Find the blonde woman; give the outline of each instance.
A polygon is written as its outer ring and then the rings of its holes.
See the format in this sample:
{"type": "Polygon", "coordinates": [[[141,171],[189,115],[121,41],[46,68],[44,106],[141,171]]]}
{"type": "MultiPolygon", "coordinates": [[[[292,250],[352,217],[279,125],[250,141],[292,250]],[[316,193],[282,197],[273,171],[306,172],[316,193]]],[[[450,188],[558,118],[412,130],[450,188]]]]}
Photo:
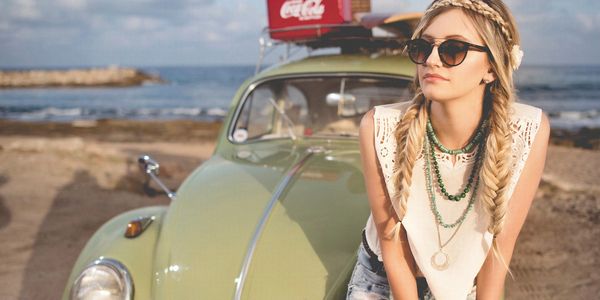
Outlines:
{"type": "Polygon", "coordinates": [[[519,36],[513,17],[501,0],[438,0],[429,5],[406,48],[407,54],[417,65],[415,97],[410,101],[378,106],[363,116],[360,128],[361,155],[371,214],[363,231],[363,240],[358,251],[358,259],[348,286],[347,299],[437,299],[441,300],[468,299],[502,299],[506,274],[511,272],[508,267],[518,235],[523,225],[538,186],[544,166],[549,135],[549,121],[539,108],[515,102],[513,73],[519,66],[522,54],[519,36]]]}

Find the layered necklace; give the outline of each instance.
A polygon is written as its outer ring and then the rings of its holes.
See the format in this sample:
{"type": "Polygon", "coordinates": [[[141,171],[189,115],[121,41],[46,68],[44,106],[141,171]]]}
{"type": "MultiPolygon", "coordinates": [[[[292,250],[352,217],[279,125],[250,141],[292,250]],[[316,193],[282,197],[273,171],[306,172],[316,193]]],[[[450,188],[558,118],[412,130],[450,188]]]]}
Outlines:
{"type": "Polygon", "coordinates": [[[436,224],[439,250],[434,253],[431,258],[431,263],[434,268],[438,270],[444,270],[448,268],[450,259],[448,255],[443,249],[454,237],[474,205],[479,179],[477,175],[480,169],[484,150],[484,136],[486,136],[487,122],[484,120],[478,127],[476,133],[466,146],[460,149],[450,150],[443,146],[439,141],[432,128],[430,120],[428,120],[427,127],[427,132],[423,149],[425,161],[425,170],[427,190],[430,200],[430,204],[432,212],[437,221],[436,224]],[[448,193],[442,179],[435,153],[435,146],[444,153],[453,155],[458,154],[469,153],[477,144],[476,158],[466,185],[462,191],[455,195],[452,195],[448,193]],[[446,199],[457,202],[466,197],[469,192],[471,192],[468,204],[459,218],[454,223],[445,223],[437,207],[433,184],[435,182],[446,199]],[[439,226],[446,228],[456,228],[454,232],[446,242],[442,244],[439,226]],[[431,163],[434,167],[434,171],[437,181],[433,180],[431,172],[431,163]]]}

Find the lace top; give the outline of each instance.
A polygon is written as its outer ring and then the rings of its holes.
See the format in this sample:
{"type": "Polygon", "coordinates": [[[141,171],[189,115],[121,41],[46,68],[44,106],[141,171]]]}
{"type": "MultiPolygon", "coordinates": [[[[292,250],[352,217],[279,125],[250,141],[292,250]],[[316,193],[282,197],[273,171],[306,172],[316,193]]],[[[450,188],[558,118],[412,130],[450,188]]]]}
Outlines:
{"type": "MultiPolygon", "coordinates": [[[[489,220],[481,201],[476,200],[473,207],[452,239],[443,249],[449,256],[449,267],[441,272],[431,266],[431,257],[438,249],[436,222],[430,207],[430,201],[426,190],[425,165],[422,150],[414,165],[407,210],[402,223],[406,231],[411,251],[418,267],[417,276],[424,276],[435,298],[464,300],[474,289],[474,281],[490,250],[493,236],[487,229],[489,220]]],[[[512,136],[511,174],[508,190],[509,200],[513,192],[520,174],[525,164],[534,138],[541,120],[541,109],[521,103],[514,103],[511,110],[510,125],[512,136]]],[[[394,184],[391,179],[395,159],[396,143],[393,133],[403,113],[409,107],[409,101],[375,106],[374,121],[375,149],[389,195],[394,192],[394,184]]],[[[468,153],[456,155],[456,163],[452,163],[451,155],[440,152],[435,152],[440,172],[449,194],[455,194],[462,188],[469,175],[475,161],[475,151],[468,153]]],[[[452,223],[460,217],[468,203],[468,196],[457,202],[445,200],[439,190],[434,189],[437,207],[445,223],[452,223]]],[[[382,262],[381,251],[375,225],[371,213],[365,227],[368,244],[382,262]]],[[[444,244],[454,232],[456,228],[446,228],[439,226],[441,240],[444,244]]],[[[482,189],[478,189],[477,194],[478,199],[482,189]]]]}

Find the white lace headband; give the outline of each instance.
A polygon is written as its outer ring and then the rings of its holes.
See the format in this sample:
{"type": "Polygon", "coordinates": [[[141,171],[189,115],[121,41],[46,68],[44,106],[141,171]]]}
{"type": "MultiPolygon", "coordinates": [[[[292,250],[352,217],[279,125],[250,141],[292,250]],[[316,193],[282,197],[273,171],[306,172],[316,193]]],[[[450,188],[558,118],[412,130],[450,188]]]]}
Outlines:
{"type": "MultiPolygon", "coordinates": [[[[505,21],[500,15],[500,14],[484,2],[476,0],[441,0],[435,2],[424,14],[426,15],[432,11],[441,7],[451,6],[462,7],[478,13],[488,18],[498,24],[503,34],[509,43],[513,42],[512,38],[507,28],[508,27],[505,21]]],[[[521,63],[523,55],[523,52],[518,44],[513,44],[510,55],[511,59],[512,69],[517,70],[521,63]]]]}

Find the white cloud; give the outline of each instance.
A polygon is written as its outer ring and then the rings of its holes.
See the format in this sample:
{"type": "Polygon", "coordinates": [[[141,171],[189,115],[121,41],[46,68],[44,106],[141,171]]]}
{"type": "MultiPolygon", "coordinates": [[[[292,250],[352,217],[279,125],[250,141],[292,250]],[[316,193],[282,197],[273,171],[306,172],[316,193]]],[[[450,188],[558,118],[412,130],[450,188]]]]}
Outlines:
{"type": "Polygon", "coordinates": [[[10,28],[10,23],[8,21],[4,20],[0,20],[0,32],[5,31],[9,31],[11,27],[10,28]]]}
{"type": "Polygon", "coordinates": [[[581,25],[584,30],[588,32],[599,31],[600,27],[600,11],[595,14],[585,13],[581,12],[583,13],[579,13],[575,14],[577,22],[581,25]]]}
{"type": "Polygon", "coordinates": [[[217,32],[208,31],[203,33],[204,40],[207,42],[219,42],[223,40],[223,37],[217,32]]]}
{"type": "Polygon", "coordinates": [[[130,31],[144,31],[155,30],[163,26],[165,26],[165,22],[162,20],[150,17],[140,16],[127,16],[123,21],[123,29],[130,31]]]}
{"type": "Polygon", "coordinates": [[[33,0],[17,0],[12,3],[12,9],[9,9],[9,11],[13,16],[17,18],[28,19],[34,20],[40,18],[41,14],[35,1],[33,0]]]}
{"type": "Polygon", "coordinates": [[[80,10],[84,9],[87,5],[87,1],[85,0],[56,0],[56,3],[64,8],[70,9],[73,10],[80,10]]]}
{"type": "Polygon", "coordinates": [[[224,27],[227,31],[237,31],[242,29],[244,25],[242,22],[234,20],[231,21],[226,23],[224,27]]]}
{"type": "Polygon", "coordinates": [[[426,8],[429,5],[430,1],[409,1],[387,0],[371,0],[371,10],[374,12],[423,12],[426,8]]]}

